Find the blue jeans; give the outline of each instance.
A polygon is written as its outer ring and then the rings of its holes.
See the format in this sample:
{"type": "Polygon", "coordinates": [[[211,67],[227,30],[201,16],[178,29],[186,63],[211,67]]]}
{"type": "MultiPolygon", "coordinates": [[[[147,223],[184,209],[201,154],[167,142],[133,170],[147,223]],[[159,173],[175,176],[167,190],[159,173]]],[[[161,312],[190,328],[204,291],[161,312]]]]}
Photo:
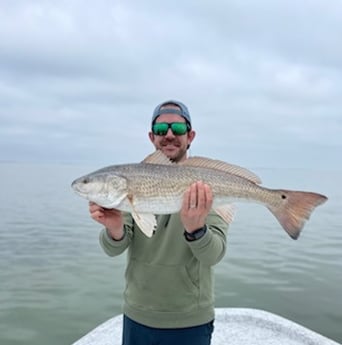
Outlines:
{"type": "Polygon", "coordinates": [[[213,321],[203,325],[185,328],[169,329],[163,329],[147,327],[136,322],[124,315],[123,326],[123,337],[122,344],[125,345],[210,345],[212,333],[214,328],[213,321]]]}

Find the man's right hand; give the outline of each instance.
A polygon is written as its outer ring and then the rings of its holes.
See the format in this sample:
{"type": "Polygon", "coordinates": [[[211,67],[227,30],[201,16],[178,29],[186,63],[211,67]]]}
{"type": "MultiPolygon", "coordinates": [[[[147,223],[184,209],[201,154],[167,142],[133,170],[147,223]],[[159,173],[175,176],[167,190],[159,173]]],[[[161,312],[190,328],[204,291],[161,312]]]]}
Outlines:
{"type": "Polygon", "coordinates": [[[93,219],[101,224],[106,227],[110,235],[114,240],[118,240],[122,239],[124,235],[123,224],[123,219],[121,211],[114,209],[107,209],[100,206],[92,202],[89,202],[89,211],[92,219],[93,219]]]}

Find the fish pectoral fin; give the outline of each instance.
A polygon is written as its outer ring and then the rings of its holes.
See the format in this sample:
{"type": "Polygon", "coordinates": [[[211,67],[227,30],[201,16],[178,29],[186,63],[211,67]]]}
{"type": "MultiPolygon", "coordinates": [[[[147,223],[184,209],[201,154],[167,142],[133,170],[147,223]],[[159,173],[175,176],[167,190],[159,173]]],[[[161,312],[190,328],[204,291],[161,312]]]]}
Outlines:
{"type": "Polygon", "coordinates": [[[261,184],[261,179],[254,173],[245,168],[233,164],[227,163],[223,161],[197,156],[190,157],[183,162],[179,163],[180,164],[186,166],[205,168],[216,170],[224,172],[244,178],[256,184],[261,184]]]}
{"type": "Polygon", "coordinates": [[[214,211],[229,224],[234,220],[235,212],[236,214],[236,209],[235,205],[231,204],[227,204],[229,205],[226,205],[214,208],[214,211]]]}
{"type": "Polygon", "coordinates": [[[172,165],[176,164],[172,162],[162,151],[158,150],[156,150],[156,151],[146,157],[142,162],[142,163],[151,164],[172,165]]]}
{"type": "Polygon", "coordinates": [[[141,213],[137,213],[133,210],[132,215],[132,216],[134,220],[137,224],[141,231],[148,237],[152,237],[156,229],[157,225],[155,215],[151,214],[141,213]]]}

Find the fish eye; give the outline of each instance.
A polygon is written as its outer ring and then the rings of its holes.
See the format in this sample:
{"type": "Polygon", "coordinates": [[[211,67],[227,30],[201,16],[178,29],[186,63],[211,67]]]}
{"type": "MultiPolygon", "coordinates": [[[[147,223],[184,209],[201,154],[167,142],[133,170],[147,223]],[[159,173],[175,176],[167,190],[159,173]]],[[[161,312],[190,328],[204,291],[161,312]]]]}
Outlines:
{"type": "Polygon", "coordinates": [[[88,184],[90,181],[91,180],[87,177],[85,177],[82,182],[84,184],[88,184]]]}

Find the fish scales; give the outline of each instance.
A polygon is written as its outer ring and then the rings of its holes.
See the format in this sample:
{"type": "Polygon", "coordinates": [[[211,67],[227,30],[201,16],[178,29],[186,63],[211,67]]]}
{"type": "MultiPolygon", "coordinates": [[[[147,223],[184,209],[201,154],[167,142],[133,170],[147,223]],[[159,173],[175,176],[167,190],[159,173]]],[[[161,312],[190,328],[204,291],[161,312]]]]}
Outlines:
{"type": "MultiPolygon", "coordinates": [[[[222,203],[230,201],[233,199],[248,199],[257,200],[263,203],[272,200],[271,191],[267,190],[240,177],[223,172],[215,171],[209,169],[193,167],[186,167],[175,165],[170,166],[146,164],[142,163],[138,166],[134,165],[123,165],[112,171],[126,178],[128,193],[132,195],[134,199],[138,198],[142,200],[137,211],[146,212],[144,208],[145,202],[151,202],[151,199],[156,198],[163,204],[167,204],[171,198],[177,198],[181,200],[185,191],[193,182],[202,181],[210,186],[216,198],[222,203]]],[[[157,215],[160,211],[160,207],[154,210],[157,215]]],[[[164,212],[170,213],[170,208],[164,212]]]]}
{"type": "Polygon", "coordinates": [[[280,189],[270,189],[259,185],[260,181],[256,175],[245,169],[222,162],[200,157],[193,159],[189,158],[185,163],[173,164],[159,151],[147,157],[142,163],[110,166],[99,170],[75,180],[72,184],[73,189],[81,196],[106,208],[114,208],[132,213],[133,217],[143,232],[149,236],[153,234],[153,228],[156,224],[154,215],[175,213],[180,211],[184,193],[193,182],[202,181],[211,187],[214,199],[213,209],[228,222],[232,222],[231,201],[250,201],[263,204],[272,212],[282,226],[293,239],[297,239],[305,222],[310,216],[315,207],[325,202],[327,197],[318,193],[280,189]]]}

